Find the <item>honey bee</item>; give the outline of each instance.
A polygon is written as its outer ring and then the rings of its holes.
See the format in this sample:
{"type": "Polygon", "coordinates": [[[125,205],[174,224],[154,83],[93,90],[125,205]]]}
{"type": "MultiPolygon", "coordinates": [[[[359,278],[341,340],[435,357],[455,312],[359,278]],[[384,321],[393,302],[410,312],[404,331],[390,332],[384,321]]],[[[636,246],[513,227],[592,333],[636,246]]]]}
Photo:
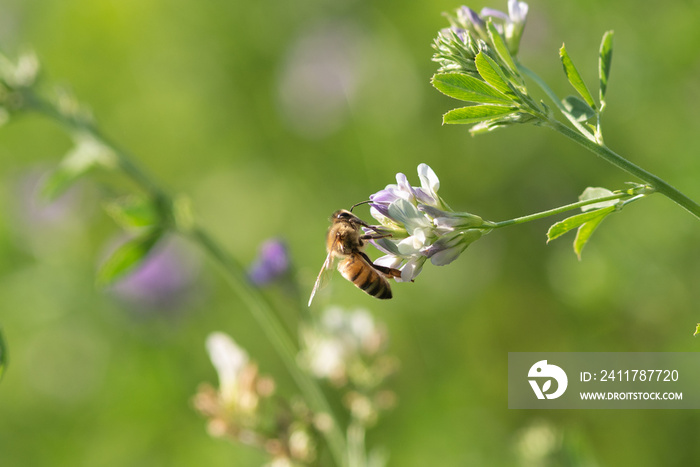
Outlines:
{"type": "Polygon", "coordinates": [[[368,294],[379,299],[392,299],[392,292],[387,278],[398,277],[402,276],[400,270],[374,264],[363,251],[366,240],[384,238],[391,235],[382,234],[347,210],[338,210],[331,216],[331,226],[328,231],[326,245],[328,254],[315,283],[308,304],[310,306],[316,292],[319,288],[326,273],[332,269],[335,262],[340,260],[337,267],[343,277],[368,294]],[[368,234],[363,233],[362,226],[377,232],[368,234]]]}

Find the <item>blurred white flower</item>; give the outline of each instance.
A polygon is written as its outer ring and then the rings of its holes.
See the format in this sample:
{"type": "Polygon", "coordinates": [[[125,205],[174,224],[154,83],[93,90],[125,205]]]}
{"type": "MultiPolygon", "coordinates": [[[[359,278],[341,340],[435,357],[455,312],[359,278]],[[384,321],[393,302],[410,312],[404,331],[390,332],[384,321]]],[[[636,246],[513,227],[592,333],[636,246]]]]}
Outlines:
{"type": "Polygon", "coordinates": [[[22,88],[29,87],[33,85],[39,72],[40,67],[38,58],[34,52],[29,50],[22,53],[14,62],[4,55],[0,53],[0,82],[4,82],[9,88],[22,88]]]}
{"type": "Polygon", "coordinates": [[[339,307],[331,307],[325,311],[316,327],[302,329],[303,347],[302,357],[309,369],[317,378],[328,379],[337,384],[344,384],[348,379],[356,361],[364,355],[376,355],[385,340],[383,332],[376,324],[373,317],[367,310],[359,309],[348,312],[339,307]]]}
{"type": "Polygon", "coordinates": [[[516,450],[524,466],[540,466],[548,463],[548,460],[561,449],[563,437],[561,432],[548,422],[543,420],[539,420],[520,430],[515,444],[516,450]]]}
{"type": "Polygon", "coordinates": [[[238,346],[232,338],[223,332],[215,332],[206,337],[206,347],[213,365],[217,372],[219,380],[218,396],[225,408],[238,412],[252,414],[256,411],[260,398],[270,395],[274,387],[271,380],[259,378],[257,366],[251,362],[245,350],[238,346]]]}
{"type": "Polygon", "coordinates": [[[347,352],[342,343],[335,339],[313,335],[309,335],[307,340],[308,356],[308,364],[312,372],[316,377],[337,380],[342,379],[346,373],[345,361],[347,357],[347,352]]]}
{"type": "Polygon", "coordinates": [[[241,348],[226,334],[222,332],[214,332],[207,337],[206,342],[206,346],[210,359],[218,374],[220,391],[222,399],[228,402],[232,402],[235,398],[238,391],[238,383],[240,374],[249,361],[248,354],[241,348]]]}

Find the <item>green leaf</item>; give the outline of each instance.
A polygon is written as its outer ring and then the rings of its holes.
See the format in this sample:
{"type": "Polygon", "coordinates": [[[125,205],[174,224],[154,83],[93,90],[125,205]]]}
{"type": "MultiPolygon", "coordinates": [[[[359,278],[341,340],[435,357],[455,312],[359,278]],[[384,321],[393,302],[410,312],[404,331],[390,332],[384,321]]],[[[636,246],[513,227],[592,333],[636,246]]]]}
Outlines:
{"type": "Polygon", "coordinates": [[[114,156],[111,150],[101,143],[88,136],[78,136],[76,145],[64,158],[58,166],[48,177],[44,182],[41,191],[42,196],[46,199],[50,201],[54,200],[62,194],[81,177],[97,166],[110,166],[114,165],[114,156]]]}
{"type": "Polygon", "coordinates": [[[603,36],[600,48],[599,61],[600,96],[601,106],[603,108],[605,101],[605,97],[611,66],[613,47],[613,31],[607,31],[603,36]]]}
{"type": "Polygon", "coordinates": [[[491,105],[475,105],[454,109],[443,115],[443,124],[464,124],[477,123],[489,119],[510,115],[517,113],[517,108],[507,106],[491,105]]]}
{"type": "Polygon", "coordinates": [[[512,102],[510,98],[492,86],[472,76],[461,73],[444,73],[434,75],[432,79],[432,83],[434,87],[447,96],[464,101],[477,103],[508,104],[512,102]]]}
{"type": "Polygon", "coordinates": [[[610,206],[605,208],[579,214],[570,217],[552,225],[547,232],[548,242],[572,230],[581,226],[586,223],[593,221],[598,218],[606,216],[615,210],[615,206],[610,206]]]}
{"type": "Polygon", "coordinates": [[[496,62],[482,51],[480,51],[475,58],[475,63],[480,76],[488,83],[502,93],[512,94],[512,91],[504,74],[496,62]]]}
{"type": "Polygon", "coordinates": [[[476,124],[469,129],[470,134],[474,136],[487,133],[508,126],[514,123],[503,120],[505,119],[500,119],[496,118],[496,119],[485,120],[476,124]]]}
{"type": "Polygon", "coordinates": [[[609,210],[608,212],[592,219],[579,227],[574,242],[574,250],[579,260],[581,260],[582,249],[588,241],[593,233],[601,222],[616,208],[612,207],[608,208],[605,208],[598,211],[592,211],[597,212],[609,210]]]}
{"type": "Polygon", "coordinates": [[[595,103],[589,91],[577,69],[573,63],[566,50],[563,44],[560,50],[560,57],[566,74],[569,81],[574,88],[591,108],[595,109],[596,107],[595,103]]]}
{"type": "Polygon", "coordinates": [[[7,349],[2,332],[2,330],[0,327],[0,381],[1,381],[4,373],[7,366],[8,360],[8,356],[7,349]]]}
{"type": "Polygon", "coordinates": [[[130,229],[147,227],[157,225],[160,221],[157,210],[151,199],[135,195],[132,195],[105,202],[102,206],[114,221],[124,229],[130,229]]]}
{"type": "Polygon", "coordinates": [[[697,336],[699,333],[700,335],[700,323],[698,323],[694,334],[692,335],[697,336]]]}
{"type": "Polygon", "coordinates": [[[592,108],[584,101],[577,96],[568,96],[561,101],[568,114],[578,122],[584,122],[596,116],[596,111],[592,108]]]}
{"type": "Polygon", "coordinates": [[[508,48],[505,43],[501,35],[496,28],[491,18],[489,18],[487,22],[488,35],[499,56],[509,69],[510,73],[514,76],[518,76],[517,68],[508,48]]]}
{"type": "Polygon", "coordinates": [[[109,285],[137,267],[146,257],[161,237],[163,233],[161,229],[149,231],[128,241],[115,250],[99,269],[96,278],[98,285],[103,286],[109,285]]]}
{"type": "MultiPolygon", "coordinates": [[[[579,201],[587,201],[610,197],[614,195],[613,191],[600,187],[587,187],[579,197],[579,201]]],[[[603,201],[596,203],[594,203],[581,207],[581,210],[585,212],[607,207],[614,206],[621,202],[618,198],[613,200],[603,201]]]]}

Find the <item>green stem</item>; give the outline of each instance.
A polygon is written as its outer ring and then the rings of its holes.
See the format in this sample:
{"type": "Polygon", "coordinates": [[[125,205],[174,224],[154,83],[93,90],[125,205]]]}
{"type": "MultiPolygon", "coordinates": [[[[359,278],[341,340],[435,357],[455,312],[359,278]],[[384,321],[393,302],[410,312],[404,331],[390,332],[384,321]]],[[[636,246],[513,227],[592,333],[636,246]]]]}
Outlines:
{"type": "MultiPolygon", "coordinates": [[[[304,396],[311,409],[317,413],[326,414],[332,418],[333,422],[329,430],[323,432],[336,465],[347,466],[345,438],[325,396],[318,383],[298,366],[296,359],[298,351],[297,347],[270,304],[259,290],[251,284],[246,275],[243,267],[203,230],[193,225],[188,228],[180,228],[181,232],[202,248],[221,268],[229,284],[249,309],[282,359],[292,377],[304,396]]],[[[169,219],[175,217],[172,211],[173,199],[133,162],[130,155],[109,141],[93,126],[65,115],[52,104],[34,94],[26,94],[28,107],[58,122],[71,132],[79,131],[86,132],[106,146],[110,147],[117,157],[119,169],[142,189],[151,195],[160,206],[166,208],[169,219]]],[[[177,222],[174,227],[178,229],[177,222]]]]}
{"type": "MultiPolygon", "coordinates": [[[[545,125],[574,141],[603,159],[652,186],[657,191],[670,199],[684,208],[700,220],[700,205],[659,177],[649,172],[629,161],[606,146],[597,142],[595,137],[582,126],[580,122],[570,119],[572,124],[576,127],[577,131],[555,119],[551,118],[545,121],[545,125]]],[[[519,70],[534,81],[548,96],[562,112],[566,117],[568,115],[557,96],[539,76],[524,66],[519,65],[519,70]]]]}
{"type": "Polygon", "coordinates": [[[113,150],[117,157],[117,164],[122,171],[146,192],[158,201],[170,199],[169,195],[136,165],[132,161],[132,156],[102,135],[97,127],[93,125],[64,114],[56,106],[30,91],[26,91],[24,95],[28,109],[34,110],[59,123],[71,133],[80,132],[87,133],[100,142],[113,150]]]}
{"type": "Polygon", "coordinates": [[[7,350],[2,332],[2,327],[0,327],[0,381],[1,381],[8,362],[7,350]]]}
{"type": "Polygon", "coordinates": [[[367,459],[365,443],[365,428],[359,421],[354,420],[349,424],[347,437],[349,446],[348,450],[349,464],[348,462],[349,467],[367,467],[367,459]]]}
{"type": "Polygon", "coordinates": [[[585,135],[588,140],[595,141],[595,136],[588,131],[581,123],[577,121],[567,112],[562,103],[562,102],[550,87],[538,75],[518,62],[518,69],[525,75],[534,81],[545,93],[554,104],[571,123],[578,129],[581,134],[585,135]]]}
{"type": "Polygon", "coordinates": [[[551,128],[566,136],[610,163],[645,182],[653,187],[657,191],[673,201],[685,209],[700,220],[700,205],[699,205],[677,189],[662,179],[629,161],[613,151],[606,146],[598,144],[589,140],[569,127],[557,121],[552,121],[548,123],[551,128]]]}
{"type": "Polygon", "coordinates": [[[559,207],[549,210],[517,218],[499,222],[492,223],[489,227],[494,228],[499,228],[513,225],[517,225],[552,216],[583,207],[587,205],[608,201],[617,200],[634,196],[626,192],[621,192],[610,196],[593,199],[585,200],[559,207]]]}
{"type": "MultiPolygon", "coordinates": [[[[189,234],[190,238],[204,249],[216,262],[222,269],[231,287],[243,301],[265,332],[277,352],[282,358],[290,373],[304,395],[311,408],[317,413],[324,413],[333,417],[333,413],[320,388],[313,378],[299,368],[296,361],[297,348],[268,302],[258,289],[251,285],[241,266],[233,257],[228,254],[210,237],[208,233],[198,228],[194,228],[189,234]]],[[[336,419],[333,418],[333,425],[329,431],[325,433],[330,448],[337,465],[345,465],[345,440],[336,419]]]]}

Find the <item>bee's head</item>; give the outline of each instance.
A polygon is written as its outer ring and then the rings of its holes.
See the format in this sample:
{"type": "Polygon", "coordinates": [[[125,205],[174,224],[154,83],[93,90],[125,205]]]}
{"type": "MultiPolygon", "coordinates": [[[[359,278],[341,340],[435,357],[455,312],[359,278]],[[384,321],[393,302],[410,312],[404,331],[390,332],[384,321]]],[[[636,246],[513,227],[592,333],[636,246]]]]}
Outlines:
{"type": "Polygon", "coordinates": [[[349,211],[344,209],[343,209],[336,211],[332,216],[331,221],[347,221],[352,222],[357,219],[357,217],[349,211]]]}

